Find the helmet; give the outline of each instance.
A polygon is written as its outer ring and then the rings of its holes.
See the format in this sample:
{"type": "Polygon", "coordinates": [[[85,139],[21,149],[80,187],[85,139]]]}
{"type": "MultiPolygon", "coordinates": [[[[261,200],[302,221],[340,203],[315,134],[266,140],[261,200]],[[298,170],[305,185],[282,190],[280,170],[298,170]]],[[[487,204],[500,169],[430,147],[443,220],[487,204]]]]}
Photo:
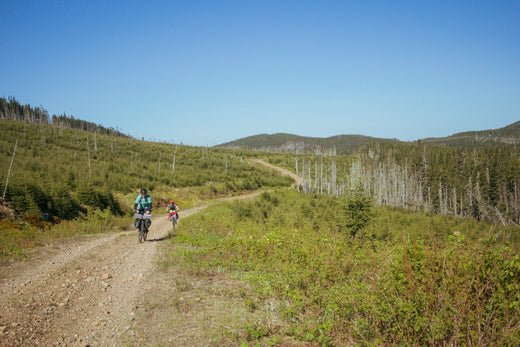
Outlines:
{"type": "Polygon", "coordinates": [[[147,189],[143,188],[141,188],[140,191],[141,194],[147,194],[147,189]]]}

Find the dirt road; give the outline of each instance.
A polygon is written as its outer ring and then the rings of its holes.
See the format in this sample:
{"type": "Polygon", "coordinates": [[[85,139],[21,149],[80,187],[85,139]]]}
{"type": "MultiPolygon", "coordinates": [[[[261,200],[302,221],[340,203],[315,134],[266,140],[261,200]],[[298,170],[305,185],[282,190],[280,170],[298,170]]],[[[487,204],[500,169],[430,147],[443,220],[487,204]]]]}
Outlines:
{"type": "Polygon", "coordinates": [[[255,163],[271,169],[276,171],[283,176],[286,176],[292,178],[295,182],[296,185],[302,185],[302,181],[300,177],[299,177],[294,173],[286,169],[276,166],[265,161],[261,159],[251,159],[250,162],[255,163]]]}
{"type": "MultiPolygon", "coordinates": [[[[135,230],[89,238],[83,241],[55,246],[39,252],[39,256],[25,263],[20,263],[0,268],[0,346],[94,346],[139,345],[143,338],[149,342],[154,340],[148,336],[136,336],[139,334],[153,333],[153,327],[144,332],[135,326],[136,319],[143,323],[142,315],[146,314],[143,304],[148,296],[160,294],[161,290],[157,285],[168,286],[165,280],[161,282],[161,277],[153,261],[160,242],[168,238],[171,225],[165,216],[154,219],[147,241],[138,245],[135,230]]],[[[182,211],[181,217],[185,218],[207,207],[203,206],[182,211]]],[[[252,198],[260,193],[256,192],[232,199],[252,198]]]]}

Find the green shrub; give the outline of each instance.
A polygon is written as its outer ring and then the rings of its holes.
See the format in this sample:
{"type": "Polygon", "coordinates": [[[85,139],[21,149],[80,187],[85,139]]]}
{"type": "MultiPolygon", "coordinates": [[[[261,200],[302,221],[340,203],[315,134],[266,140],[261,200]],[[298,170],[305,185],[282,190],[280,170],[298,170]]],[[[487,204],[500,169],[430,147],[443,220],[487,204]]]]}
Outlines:
{"type": "Polygon", "coordinates": [[[96,209],[104,210],[108,209],[114,214],[122,216],[123,212],[119,204],[111,192],[103,191],[94,188],[90,184],[79,189],[77,193],[78,199],[80,203],[96,209]]]}
{"type": "Polygon", "coordinates": [[[80,213],[85,212],[80,206],[77,200],[70,194],[70,191],[67,187],[64,186],[53,189],[52,195],[53,199],[52,208],[52,213],[62,219],[70,220],[79,217],[80,213]]]}
{"type": "Polygon", "coordinates": [[[358,232],[368,226],[372,217],[373,203],[371,198],[364,195],[358,192],[353,195],[348,197],[343,207],[344,218],[342,222],[345,229],[349,232],[352,237],[356,236],[358,232]]]}
{"type": "Polygon", "coordinates": [[[10,201],[10,205],[19,217],[24,216],[34,218],[39,218],[44,213],[52,212],[51,211],[53,203],[51,196],[39,186],[33,183],[16,183],[9,186],[7,190],[6,197],[7,201],[10,201]]]}

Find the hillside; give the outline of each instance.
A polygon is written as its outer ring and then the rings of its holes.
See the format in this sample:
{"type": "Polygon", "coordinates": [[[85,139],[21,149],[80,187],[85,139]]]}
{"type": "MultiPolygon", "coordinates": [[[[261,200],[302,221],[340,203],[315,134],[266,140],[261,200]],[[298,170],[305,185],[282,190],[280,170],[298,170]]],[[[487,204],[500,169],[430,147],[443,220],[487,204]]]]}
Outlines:
{"type": "Polygon", "coordinates": [[[516,144],[520,144],[520,121],[501,128],[478,131],[470,131],[457,133],[447,137],[437,138],[426,138],[421,141],[423,141],[435,144],[442,144],[452,146],[476,146],[495,143],[516,144]]]}
{"type": "Polygon", "coordinates": [[[79,119],[73,116],[64,114],[62,115],[54,115],[50,118],[48,111],[42,107],[34,107],[29,104],[21,104],[13,97],[6,98],[0,97],[0,120],[11,120],[37,124],[51,124],[56,126],[91,131],[98,133],[106,134],[124,137],[129,137],[117,129],[107,127],[91,122],[79,119]]]}
{"type": "Polygon", "coordinates": [[[18,216],[38,219],[43,214],[52,219],[72,219],[85,212],[85,207],[105,209],[109,207],[113,212],[122,213],[121,209],[114,197],[115,194],[134,194],[139,187],[146,187],[157,195],[160,191],[166,196],[175,190],[188,189],[194,194],[207,197],[257,189],[264,186],[271,187],[290,184],[290,180],[271,175],[269,170],[254,167],[228,149],[212,149],[142,141],[126,137],[94,131],[87,131],[63,127],[56,124],[38,124],[0,119],[2,135],[0,142],[0,181],[4,189],[14,148],[16,142],[16,151],[6,193],[6,201],[18,216]]]}
{"type": "Polygon", "coordinates": [[[354,152],[359,146],[377,142],[396,142],[396,140],[385,139],[359,135],[339,135],[326,138],[312,137],[307,137],[283,133],[275,134],[262,134],[247,137],[219,145],[219,147],[232,148],[240,148],[273,152],[305,153],[326,154],[349,154],[354,152]]]}
{"type": "MultiPolygon", "coordinates": [[[[376,143],[393,143],[404,142],[394,139],[378,138],[360,135],[339,135],[325,138],[311,137],[307,137],[283,133],[275,134],[263,134],[250,136],[232,141],[219,145],[219,147],[234,148],[240,148],[270,152],[277,152],[327,154],[351,154],[355,152],[362,146],[376,143]]],[[[417,142],[424,142],[438,145],[453,146],[480,147],[498,143],[511,144],[516,144],[520,143],[520,121],[501,128],[497,129],[477,131],[470,131],[458,133],[446,137],[421,139],[417,142]]]]}

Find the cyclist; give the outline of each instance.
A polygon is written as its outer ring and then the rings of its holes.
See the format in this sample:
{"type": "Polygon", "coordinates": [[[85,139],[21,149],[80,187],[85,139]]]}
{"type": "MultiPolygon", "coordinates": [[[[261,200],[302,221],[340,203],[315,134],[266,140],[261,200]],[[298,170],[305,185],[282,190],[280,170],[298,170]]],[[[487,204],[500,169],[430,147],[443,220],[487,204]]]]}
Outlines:
{"type": "MultiPolygon", "coordinates": [[[[141,213],[139,214],[147,213],[151,213],[152,211],[152,199],[145,188],[141,188],[140,193],[137,197],[134,204],[134,209],[136,213],[141,213]]],[[[148,230],[149,226],[151,225],[151,221],[147,218],[146,229],[148,230]]]]}
{"type": "Polygon", "coordinates": [[[176,225],[178,223],[179,215],[178,213],[179,209],[175,202],[171,199],[168,202],[167,206],[168,218],[168,219],[172,220],[173,218],[176,225]]]}
{"type": "Polygon", "coordinates": [[[134,209],[135,211],[140,213],[147,212],[151,213],[152,211],[152,199],[145,188],[141,188],[140,193],[137,197],[134,204],[134,209]]]}

